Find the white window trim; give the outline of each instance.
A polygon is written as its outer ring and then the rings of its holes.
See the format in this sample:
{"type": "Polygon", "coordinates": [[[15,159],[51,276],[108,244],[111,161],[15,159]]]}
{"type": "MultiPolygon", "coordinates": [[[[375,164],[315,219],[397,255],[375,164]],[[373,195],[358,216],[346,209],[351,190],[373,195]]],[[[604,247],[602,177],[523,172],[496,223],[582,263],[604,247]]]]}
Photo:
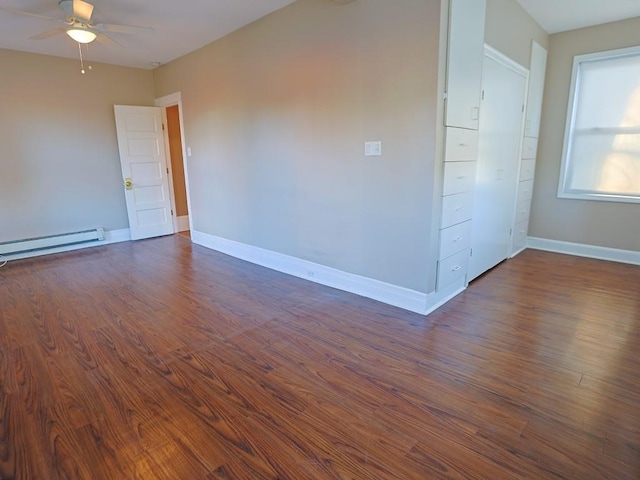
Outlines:
{"type": "Polygon", "coordinates": [[[577,106],[576,95],[580,82],[579,76],[581,63],[586,62],[603,59],[609,59],[619,57],[632,55],[636,56],[640,55],[640,46],[574,56],[568,106],[561,165],[560,176],[558,187],[558,198],[633,203],[640,203],[640,196],[616,194],[607,194],[592,192],[577,192],[569,190],[568,185],[569,175],[568,177],[571,149],[571,140],[574,129],[575,115],[577,106]]]}

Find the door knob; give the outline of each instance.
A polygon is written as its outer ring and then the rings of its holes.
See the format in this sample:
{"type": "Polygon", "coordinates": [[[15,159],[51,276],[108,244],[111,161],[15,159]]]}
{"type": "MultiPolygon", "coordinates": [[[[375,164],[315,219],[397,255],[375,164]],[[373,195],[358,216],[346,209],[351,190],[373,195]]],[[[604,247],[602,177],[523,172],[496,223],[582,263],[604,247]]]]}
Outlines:
{"type": "Polygon", "coordinates": [[[125,180],[124,184],[127,190],[132,190],[132,179],[130,178],[125,178],[125,180]]]}

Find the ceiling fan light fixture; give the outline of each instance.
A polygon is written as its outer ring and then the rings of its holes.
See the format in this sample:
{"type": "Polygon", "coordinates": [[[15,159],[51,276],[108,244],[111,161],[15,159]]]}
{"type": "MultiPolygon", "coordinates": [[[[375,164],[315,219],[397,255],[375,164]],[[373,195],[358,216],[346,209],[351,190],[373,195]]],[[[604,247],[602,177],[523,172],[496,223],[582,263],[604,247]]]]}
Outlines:
{"type": "Polygon", "coordinates": [[[96,34],[92,31],[80,28],[72,28],[67,30],[66,31],[67,35],[77,42],[80,43],[87,44],[93,42],[96,38],[96,34]]]}

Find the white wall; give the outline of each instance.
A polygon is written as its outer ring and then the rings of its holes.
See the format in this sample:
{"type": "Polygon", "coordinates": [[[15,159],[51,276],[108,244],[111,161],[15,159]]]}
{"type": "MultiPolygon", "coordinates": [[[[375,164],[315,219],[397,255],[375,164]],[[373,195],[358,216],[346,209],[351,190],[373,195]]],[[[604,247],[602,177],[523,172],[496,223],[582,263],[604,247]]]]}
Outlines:
{"type": "Polygon", "coordinates": [[[485,37],[485,42],[513,60],[528,69],[530,64],[531,43],[534,40],[545,48],[548,46],[549,36],[523,8],[516,0],[487,0],[487,7],[485,37]]]}

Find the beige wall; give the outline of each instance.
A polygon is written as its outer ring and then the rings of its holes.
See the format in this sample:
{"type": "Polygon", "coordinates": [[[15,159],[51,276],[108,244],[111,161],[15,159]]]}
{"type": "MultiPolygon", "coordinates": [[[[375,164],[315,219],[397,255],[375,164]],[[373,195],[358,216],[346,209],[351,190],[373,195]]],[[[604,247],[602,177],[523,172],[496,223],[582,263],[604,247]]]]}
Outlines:
{"type": "Polygon", "coordinates": [[[573,59],[575,55],[640,45],[640,18],[551,35],[549,55],[535,183],[529,234],[534,237],[636,251],[640,251],[640,206],[636,204],[562,199],[557,199],[557,193],[573,59]]]}
{"type": "Polygon", "coordinates": [[[0,49],[0,144],[2,149],[0,168],[0,241],[81,230],[101,226],[107,229],[122,229],[128,227],[121,177],[113,110],[115,103],[153,105],[153,79],[150,71],[104,65],[94,65],[94,71],[81,76],[79,61],[0,49]]]}
{"type": "Polygon", "coordinates": [[[516,0],[487,0],[487,8],[485,32],[485,42],[513,60],[528,69],[530,64],[531,41],[534,40],[545,48],[548,48],[548,35],[537,23],[521,6],[516,0]]]}
{"type": "Polygon", "coordinates": [[[427,291],[429,272],[436,264],[430,259],[438,66],[440,0],[402,0],[402,8],[388,0],[365,0],[342,6],[323,0],[301,0],[206,47],[153,71],[157,97],[178,91],[182,93],[186,142],[194,154],[188,160],[192,217],[195,230],[301,258],[349,272],[423,292],[427,291]],[[383,157],[363,157],[363,141],[382,140],[383,157]]]}

